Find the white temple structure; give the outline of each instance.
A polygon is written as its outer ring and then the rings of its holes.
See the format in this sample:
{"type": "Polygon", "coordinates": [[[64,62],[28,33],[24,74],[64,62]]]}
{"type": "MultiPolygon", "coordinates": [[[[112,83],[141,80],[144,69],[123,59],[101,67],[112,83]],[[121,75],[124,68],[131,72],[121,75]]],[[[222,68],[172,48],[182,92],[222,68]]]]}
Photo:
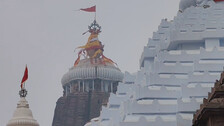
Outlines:
{"type": "Polygon", "coordinates": [[[223,69],[224,63],[224,4],[223,0],[181,0],[180,5],[180,10],[177,15],[172,21],[165,20],[164,18],[158,28],[158,31],[153,33],[153,37],[148,40],[148,44],[144,48],[140,61],[140,70],[135,76],[128,73],[125,74],[124,84],[119,84],[117,93],[110,96],[108,105],[102,109],[101,114],[98,118],[93,119],[85,126],[188,126],[192,125],[193,114],[199,108],[203,98],[207,97],[209,92],[215,81],[219,76],[223,69]]]}
{"type": "Polygon", "coordinates": [[[20,93],[20,101],[18,102],[16,110],[14,112],[12,119],[8,122],[7,126],[39,126],[38,122],[33,118],[32,112],[29,108],[29,105],[25,98],[26,94],[27,94],[26,90],[21,90],[20,93]]]}

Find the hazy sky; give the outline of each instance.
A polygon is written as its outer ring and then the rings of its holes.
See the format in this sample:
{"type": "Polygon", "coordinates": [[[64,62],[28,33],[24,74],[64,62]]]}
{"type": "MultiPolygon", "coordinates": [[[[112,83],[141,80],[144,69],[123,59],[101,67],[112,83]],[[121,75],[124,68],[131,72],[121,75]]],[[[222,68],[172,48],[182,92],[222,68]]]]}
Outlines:
{"type": "Polygon", "coordinates": [[[61,78],[74,63],[78,55],[74,52],[75,48],[86,43],[89,34],[83,35],[82,34],[92,22],[95,14],[86,12],[72,11],[81,8],[89,7],[93,5],[97,5],[97,20],[102,28],[102,32],[99,38],[105,46],[104,50],[104,55],[114,60],[122,71],[136,72],[139,68],[139,60],[144,46],[146,46],[148,38],[152,37],[153,32],[156,31],[161,20],[165,18],[171,21],[177,13],[179,4],[179,0],[0,0],[0,84],[1,88],[0,93],[0,126],[5,126],[12,116],[19,98],[18,92],[20,88],[20,84],[26,64],[28,65],[29,74],[29,78],[26,83],[26,87],[29,92],[27,98],[33,113],[35,119],[39,122],[40,126],[51,126],[55,107],[57,100],[62,94],[61,78]]]}

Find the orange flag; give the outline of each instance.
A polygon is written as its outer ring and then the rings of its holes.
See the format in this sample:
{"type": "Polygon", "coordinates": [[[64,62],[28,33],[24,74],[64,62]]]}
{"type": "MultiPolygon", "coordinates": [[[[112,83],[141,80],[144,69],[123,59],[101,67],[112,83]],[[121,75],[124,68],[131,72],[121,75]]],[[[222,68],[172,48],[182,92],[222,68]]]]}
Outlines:
{"type": "Polygon", "coordinates": [[[21,88],[23,88],[24,81],[25,82],[28,78],[28,70],[27,65],[24,72],[24,75],[21,82],[21,88]]]}
{"type": "Polygon", "coordinates": [[[80,60],[80,55],[79,55],[74,64],[75,68],[77,66],[80,60]]]}
{"type": "Polygon", "coordinates": [[[103,55],[102,54],[103,61],[106,62],[112,63],[118,65],[110,59],[103,55]]]}

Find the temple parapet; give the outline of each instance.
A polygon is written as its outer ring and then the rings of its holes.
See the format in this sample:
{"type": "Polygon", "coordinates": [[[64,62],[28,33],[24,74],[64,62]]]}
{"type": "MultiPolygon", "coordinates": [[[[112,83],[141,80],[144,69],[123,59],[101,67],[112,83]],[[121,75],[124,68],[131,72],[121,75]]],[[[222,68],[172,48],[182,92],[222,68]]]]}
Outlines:
{"type": "Polygon", "coordinates": [[[166,75],[168,74],[163,75],[165,74],[160,75],[156,74],[150,74],[150,78],[149,82],[150,80],[150,85],[162,85],[160,84],[165,85],[176,86],[180,85],[184,82],[186,83],[188,79],[189,78],[178,78],[178,76],[173,75],[175,74],[166,75]]]}
{"type": "Polygon", "coordinates": [[[211,89],[211,85],[212,87],[211,83],[201,83],[203,82],[199,83],[201,82],[197,83],[183,84],[181,85],[182,91],[182,97],[185,98],[199,97],[203,98],[201,97],[206,97],[207,95],[207,91],[208,93],[211,89]]]}
{"type": "Polygon", "coordinates": [[[181,87],[171,87],[167,86],[169,87],[165,86],[150,86],[146,87],[138,88],[140,89],[136,91],[138,92],[137,95],[138,93],[137,97],[138,99],[145,98],[165,98],[163,99],[167,98],[169,99],[170,98],[179,98],[181,95],[181,87]]]}
{"type": "Polygon", "coordinates": [[[208,93],[208,99],[204,98],[203,101],[204,102],[200,105],[200,109],[198,109],[194,115],[193,122],[193,126],[199,126],[203,125],[210,126],[220,126],[224,125],[224,118],[223,120],[224,112],[224,85],[223,87],[224,79],[224,71],[221,75],[219,82],[217,79],[216,81],[213,88],[212,88],[210,93],[208,93]]]}
{"type": "Polygon", "coordinates": [[[133,84],[129,84],[127,85],[123,83],[119,83],[118,87],[119,89],[116,93],[117,96],[128,95],[129,95],[133,94],[133,90],[137,89],[139,85],[133,84]]]}
{"type": "Polygon", "coordinates": [[[161,113],[174,113],[176,112],[177,104],[177,99],[154,99],[156,100],[150,99],[143,99],[136,101],[131,101],[133,102],[129,103],[129,112],[133,114],[144,114],[161,113]]]}
{"type": "Polygon", "coordinates": [[[122,114],[120,109],[107,109],[103,107],[102,109],[102,113],[103,112],[99,118],[100,121],[103,122],[110,122],[116,124],[117,123],[118,124],[121,120],[124,115],[123,112],[122,114]],[[116,118],[116,117],[120,117],[121,118],[116,118]]]}
{"type": "Polygon", "coordinates": [[[222,20],[220,17],[223,12],[224,12],[224,8],[222,4],[218,4],[214,5],[214,3],[210,3],[210,7],[205,9],[201,7],[198,7],[196,12],[195,9],[195,7],[191,7],[185,10],[184,13],[179,14],[175,20],[175,24],[178,24],[175,29],[176,29],[173,34],[175,34],[175,39],[172,40],[178,40],[180,38],[179,40],[182,40],[185,38],[189,40],[192,40],[192,37],[198,37],[197,40],[201,40],[200,37],[202,38],[205,36],[213,36],[216,34],[213,34],[215,30],[217,32],[216,36],[221,35],[220,32],[223,32],[222,29],[223,26],[219,25],[222,24],[222,20]],[[203,15],[201,15],[202,12],[206,13],[203,15]],[[211,17],[207,20],[202,20],[204,19],[208,19],[206,18],[211,17]],[[201,25],[197,25],[199,24],[196,22],[200,22],[201,25]],[[207,34],[205,33],[212,33],[211,35],[207,34]],[[193,36],[187,38],[186,36],[193,36]],[[181,31],[181,30],[185,30],[186,31],[181,31]],[[196,34],[198,35],[193,35],[196,34]]]}
{"type": "Polygon", "coordinates": [[[183,73],[187,74],[189,72],[193,70],[193,63],[195,62],[191,61],[180,61],[182,62],[174,61],[165,61],[161,62],[155,61],[154,68],[153,67],[154,71],[156,71],[158,74],[163,73],[172,73],[170,74],[174,73],[178,74],[179,72],[179,74],[183,73]],[[181,68],[181,72],[180,70],[181,68]]]}
{"type": "MultiPolygon", "coordinates": [[[[193,97],[195,98],[180,98],[177,100],[178,106],[178,112],[182,113],[189,112],[187,113],[191,112],[194,113],[195,110],[199,108],[199,106],[202,102],[202,98],[197,98],[193,97]]],[[[192,114],[191,115],[193,118],[192,114]]]]}
{"type": "Polygon", "coordinates": [[[162,62],[167,61],[193,61],[199,58],[200,54],[200,50],[175,50],[171,51],[163,51],[157,55],[159,60],[160,58],[162,62]]]}
{"type": "Polygon", "coordinates": [[[150,46],[148,47],[144,47],[143,53],[142,54],[142,58],[153,58],[157,55],[156,54],[155,46],[150,46]]]}
{"type": "Polygon", "coordinates": [[[134,84],[136,77],[136,75],[133,75],[126,71],[125,70],[123,82],[125,84],[134,84]]]}
{"type": "Polygon", "coordinates": [[[137,115],[132,116],[132,115],[126,117],[124,121],[120,123],[120,126],[137,126],[135,125],[142,126],[148,126],[149,124],[153,126],[160,126],[164,124],[166,124],[166,126],[177,126],[176,123],[176,116],[175,114],[172,114],[168,115],[158,115],[150,116],[152,115],[146,116],[148,115],[143,116],[137,115]]]}
{"type": "Polygon", "coordinates": [[[192,124],[191,123],[191,119],[192,121],[193,117],[192,113],[178,113],[176,117],[177,119],[177,126],[191,126],[192,124]]]}
{"type": "Polygon", "coordinates": [[[127,95],[121,96],[123,95],[118,95],[117,98],[115,94],[111,94],[109,100],[111,102],[108,102],[107,107],[109,108],[116,109],[120,108],[121,102],[127,100],[128,98],[128,96],[127,95]]]}
{"type": "Polygon", "coordinates": [[[215,65],[208,62],[215,62],[215,60],[209,60],[211,61],[207,60],[200,60],[202,61],[198,61],[194,63],[194,67],[195,65],[194,70],[195,71],[209,71],[210,74],[214,74],[215,73],[219,74],[223,71],[220,71],[221,68],[222,70],[223,64],[219,63],[221,64],[217,64],[215,65]]]}
{"type": "Polygon", "coordinates": [[[210,74],[208,71],[195,71],[190,73],[189,74],[189,80],[191,80],[191,82],[203,82],[207,83],[208,82],[213,82],[210,80],[216,80],[217,79],[217,75],[210,74]]]}

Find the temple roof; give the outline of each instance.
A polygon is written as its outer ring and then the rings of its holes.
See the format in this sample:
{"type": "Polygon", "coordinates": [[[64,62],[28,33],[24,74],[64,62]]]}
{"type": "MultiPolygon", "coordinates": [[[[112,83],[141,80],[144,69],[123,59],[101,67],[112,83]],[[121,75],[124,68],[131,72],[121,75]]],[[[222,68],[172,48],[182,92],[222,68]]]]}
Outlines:
{"type": "Polygon", "coordinates": [[[32,112],[29,108],[29,105],[25,98],[26,97],[21,97],[20,101],[18,102],[17,107],[12,118],[8,123],[7,126],[39,126],[38,122],[33,118],[32,112]]]}
{"type": "Polygon", "coordinates": [[[107,62],[104,64],[100,63],[102,62],[102,58],[98,58],[91,61],[91,59],[85,59],[81,60],[79,64],[75,67],[72,67],[63,77],[61,83],[62,81],[62,85],[64,85],[73,80],[77,80],[94,79],[100,79],[104,80],[117,81],[121,82],[123,79],[123,74],[120,70],[120,69],[115,66],[114,64],[108,63],[107,62]]]}

